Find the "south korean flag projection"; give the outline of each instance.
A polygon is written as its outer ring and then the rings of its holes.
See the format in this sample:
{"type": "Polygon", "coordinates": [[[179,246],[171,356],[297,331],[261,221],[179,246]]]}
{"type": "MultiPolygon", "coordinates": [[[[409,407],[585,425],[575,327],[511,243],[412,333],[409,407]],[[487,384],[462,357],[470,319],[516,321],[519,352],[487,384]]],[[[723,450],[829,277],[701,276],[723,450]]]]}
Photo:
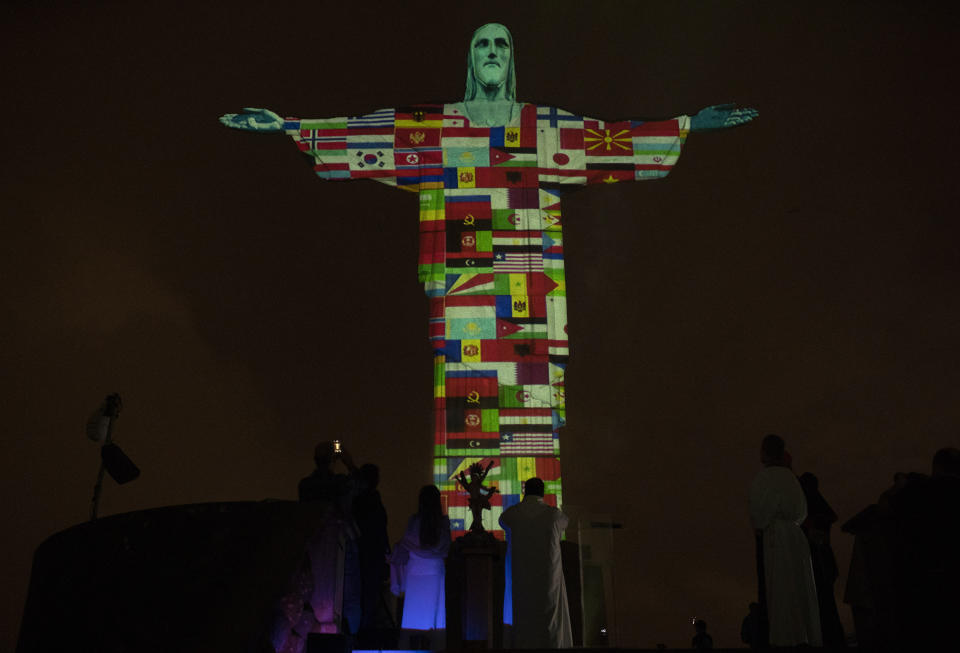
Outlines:
{"type": "Polygon", "coordinates": [[[557,108],[522,103],[506,125],[490,127],[473,124],[463,103],[422,105],[381,110],[364,116],[312,120],[288,118],[282,126],[301,151],[312,159],[317,176],[328,180],[371,179],[419,194],[420,253],[418,274],[429,300],[429,331],[434,357],[434,483],[440,488],[455,538],[471,526],[466,494],[456,488],[455,477],[475,462],[494,463],[487,480],[500,489],[492,498],[493,510],[484,513],[484,528],[503,538],[497,521],[503,510],[522,499],[522,481],[536,475],[546,482],[545,502],[561,505],[560,432],[566,417],[565,371],[569,353],[563,251],[561,192],[580,186],[665,177],[677,161],[691,122],[687,116],[656,122],[627,121],[609,122],[581,117],[557,108]]]}

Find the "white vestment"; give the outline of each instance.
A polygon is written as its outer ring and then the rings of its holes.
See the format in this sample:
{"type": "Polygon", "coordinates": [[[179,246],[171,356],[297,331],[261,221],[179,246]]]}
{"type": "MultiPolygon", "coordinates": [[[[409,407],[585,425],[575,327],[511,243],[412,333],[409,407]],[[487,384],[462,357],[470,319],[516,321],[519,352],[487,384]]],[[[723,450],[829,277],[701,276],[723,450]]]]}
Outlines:
{"type": "Polygon", "coordinates": [[[513,647],[518,648],[572,648],[572,631],[562,567],[560,539],[569,519],[560,510],[544,503],[541,497],[528,495],[519,503],[504,511],[498,523],[507,531],[512,572],[513,647]]]}
{"type": "Polygon", "coordinates": [[[807,514],[806,502],[801,486],[791,470],[785,467],[770,466],[763,469],[755,478],[750,489],[750,516],[754,528],[762,531],[767,608],[769,622],[770,644],[774,646],[793,646],[801,644],[820,646],[822,641],[818,604],[808,541],[800,527],[807,514]]]}

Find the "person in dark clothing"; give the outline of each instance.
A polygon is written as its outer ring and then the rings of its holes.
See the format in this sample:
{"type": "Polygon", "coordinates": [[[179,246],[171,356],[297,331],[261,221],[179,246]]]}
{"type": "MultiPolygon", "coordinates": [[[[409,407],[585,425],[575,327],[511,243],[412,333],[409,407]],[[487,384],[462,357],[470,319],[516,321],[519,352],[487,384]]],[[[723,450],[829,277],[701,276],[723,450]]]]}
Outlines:
{"type": "Polygon", "coordinates": [[[882,650],[944,650],[956,641],[954,622],[960,607],[960,557],[956,553],[960,548],[960,450],[945,447],[933,456],[931,477],[913,472],[896,474],[893,486],[884,492],[875,505],[869,506],[843,525],[844,531],[855,535],[845,599],[852,607],[860,647],[882,650]]]}
{"type": "Polygon", "coordinates": [[[957,553],[960,549],[960,450],[945,447],[934,454],[930,477],[912,478],[890,501],[895,526],[893,582],[899,599],[902,644],[935,648],[956,640],[953,623],[960,608],[960,557],[957,553]]]}
{"type": "Polygon", "coordinates": [[[351,481],[356,478],[358,471],[349,452],[345,449],[339,448],[335,442],[325,441],[320,443],[315,447],[314,454],[315,469],[311,474],[300,481],[298,487],[298,496],[300,501],[311,501],[320,500],[337,501],[344,513],[348,513],[351,506],[349,502],[344,505],[344,500],[349,498],[354,485],[351,481]],[[349,470],[350,476],[333,472],[333,466],[338,460],[349,470]]]}
{"type": "MultiPolygon", "coordinates": [[[[298,495],[301,502],[325,502],[326,524],[312,537],[309,546],[310,563],[314,579],[314,592],[331,591],[336,581],[331,575],[335,571],[330,567],[332,539],[340,536],[344,537],[343,548],[344,554],[342,587],[341,622],[338,627],[352,635],[357,634],[362,620],[361,574],[358,546],[358,533],[352,512],[354,499],[362,485],[360,473],[348,450],[340,446],[339,440],[320,442],[314,449],[315,470],[300,481],[298,487],[298,495]],[[332,468],[339,460],[350,474],[335,473],[332,468]]],[[[324,599],[325,605],[332,600],[329,596],[324,599]]]]}
{"type": "Polygon", "coordinates": [[[385,581],[389,578],[389,569],[386,562],[386,556],[390,553],[389,537],[387,531],[387,514],[377,489],[379,481],[379,469],[376,465],[367,463],[359,467],[360,489],[353,501],[352,508],[353,516],[359,532],[358,545],[358,553],[360,570],[362,615],[360,625],[361,639],[368,637],[377,626],[377,616],[381,613],[382,595],[385,581]]]}
{"type": "Polygon", "coordinates": [[[355,591],[357,572],[355,530],[350,515],[353,492],[358,483],[358,472],[349,453],[341,449],[336,442],[320,442],[314,450],[315,470],[298,483],[298,499],[304,503],[312,503],[322,517],[305,544],[304,552],[289,582],[288,589],[278,601],[271,639],[275,650],[302,650],[310,633],[343,632],[345,626],[351,629],[360,622],[359,590],[355,591]],[[339,459],[352,475],[333,473],[332,466],[339,459]],[[337,596],[337,587],[343,588],[342,601],[337,596]],[[337,563],[340,551],[344,555],[341,566],[337,563]]]}
{"type": "Polygon", "coordinates": [[[694,623],[696,634],[692,639],[691,646],[694,650],[713,649],[713,641],[711,636],[706,631],[707,625],[705,621],[701,619],[697,619],[694,623]]]}
{"type": "Polygon", "coordinates": [[[823,642],[824,646],[841,647],[845,645],[845,637],[834,595],[834,584],[839,574],[830,539],[830,532],[832,525],[837,519],[837,515],[819,491],[818,478],[813,474],[807,471],[798,478],[807,502],[807,517],[801,526],[809,542],[818,602],[823,642]]]}
{"type": "Polygon", "coordinates": [[[752,601],[749,605],[749,611],[742,621],[740,636],[742,642],[752,649],[762,648],[761,629],[761,621],[760,604],[752,601]]]}
{"type": "Polygon", "coordinates": [[[850,605],[858,647],[870,650],[878,650],[888,647],[898,647],[900,642],[907,641],[901,634],[900,609],[901,598],[894,583],[894,571],[896,567],[894,506],[898,501],[897,496],[907,485],[925,479],[923,474],[898,472],[894,476],[892,485],[879,496],[877,503],[869,505],[840,526],[842,531],[854,536],[854,540],[843,601],[850,605]]]}

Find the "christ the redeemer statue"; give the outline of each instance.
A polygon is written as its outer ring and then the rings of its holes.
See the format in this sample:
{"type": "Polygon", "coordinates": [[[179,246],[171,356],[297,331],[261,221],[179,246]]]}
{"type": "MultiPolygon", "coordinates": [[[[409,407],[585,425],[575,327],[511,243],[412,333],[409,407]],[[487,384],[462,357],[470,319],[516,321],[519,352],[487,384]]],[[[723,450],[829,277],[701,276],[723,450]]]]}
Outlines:
{"type": "Polygon", "coordinates": [[[558,507],[562,500],[558,432],[565,423],[564,373],[568,356],[567,323],[560,202],[562,192],[575,186],[663,178],[677,161],[687,133],[737,126],[753,119],[758,112],[725,104],[668,120],[607,122],[575,115],[557,108],[517,102],[512,35],[503,25],[492,23],[476,29],[469,47],[465,101],[383,109],[363,116],[322,119],[284,119],[264,108],[221,116],[222,124],[243,130],[285,132],[313,162],[316,175],[327,180],[371,179],[420,194],[419,278],[429,299],[429,332],[434,354],[434,481],[441,490],[455,537],[466,530],[467,497],[456,488],[456,475],[474,463],[493,464],[491,478],[499,488],[484,527],[502,537],[497,525],[501,511],[522,500],[521,480],[536,476],[546,481],[545,501],[558,507]]]}

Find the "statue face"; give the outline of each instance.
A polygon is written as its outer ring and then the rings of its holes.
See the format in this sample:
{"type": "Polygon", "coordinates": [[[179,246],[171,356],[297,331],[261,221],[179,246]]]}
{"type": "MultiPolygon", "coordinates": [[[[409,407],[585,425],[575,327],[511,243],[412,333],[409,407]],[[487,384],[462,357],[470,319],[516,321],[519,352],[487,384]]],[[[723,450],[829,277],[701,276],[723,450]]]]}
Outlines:
{"type": "Polygon", "coordinates": [[[499,25],[487,25],[479,30],[474,37],[471,47],[474,73],[478,81],[485,86],[501,86],[506,81],[511,55],[509,38],[505,29],[499,25]]]}

